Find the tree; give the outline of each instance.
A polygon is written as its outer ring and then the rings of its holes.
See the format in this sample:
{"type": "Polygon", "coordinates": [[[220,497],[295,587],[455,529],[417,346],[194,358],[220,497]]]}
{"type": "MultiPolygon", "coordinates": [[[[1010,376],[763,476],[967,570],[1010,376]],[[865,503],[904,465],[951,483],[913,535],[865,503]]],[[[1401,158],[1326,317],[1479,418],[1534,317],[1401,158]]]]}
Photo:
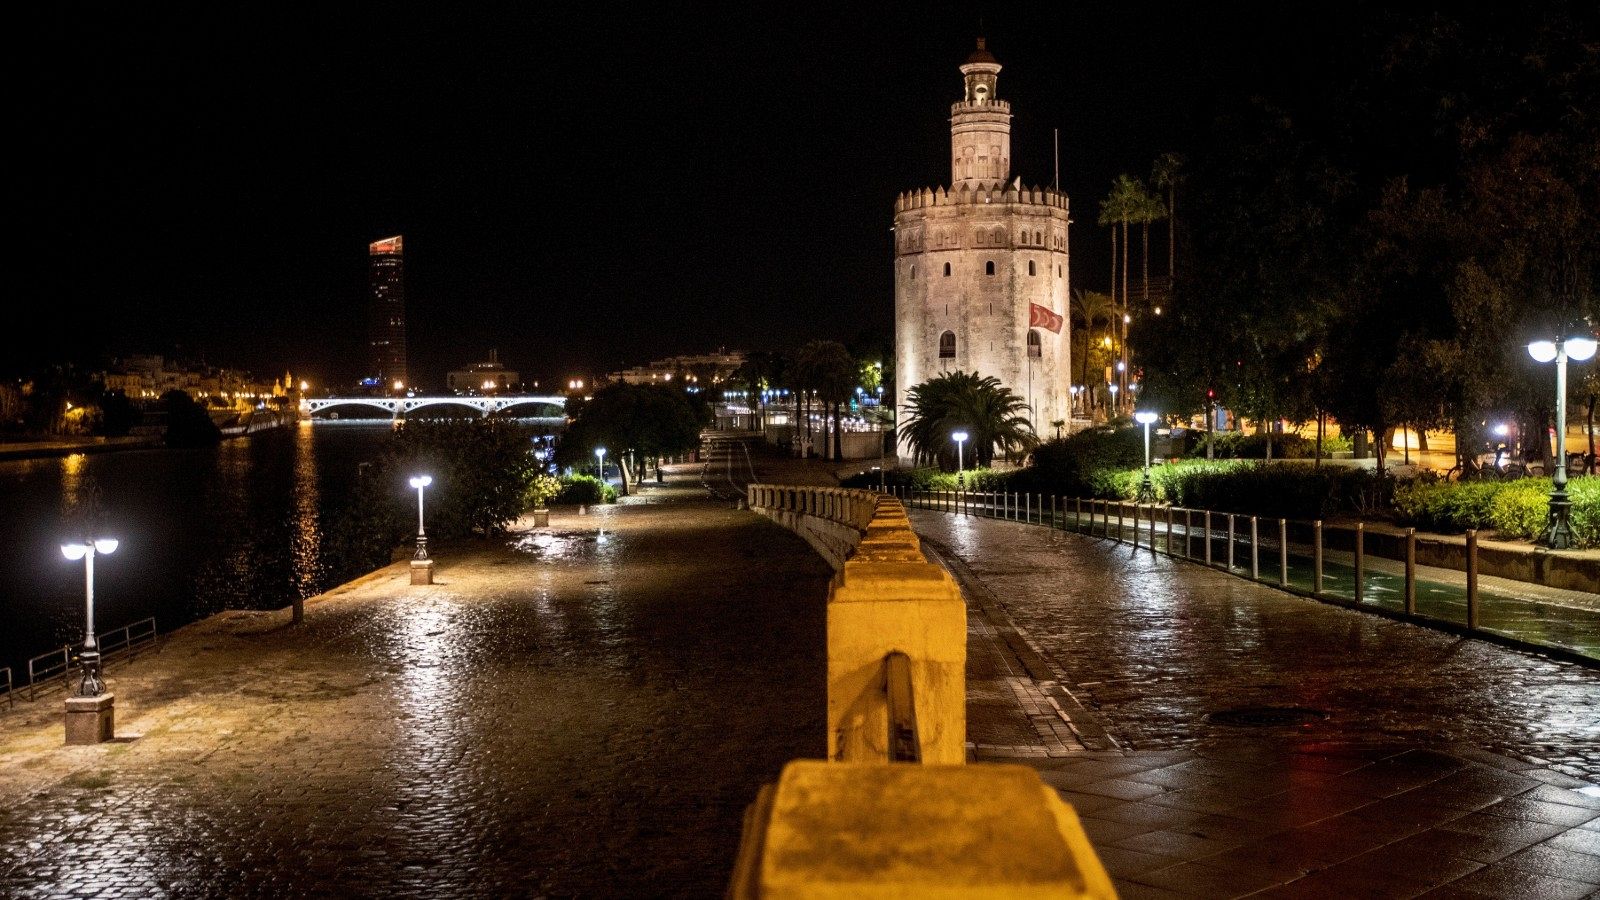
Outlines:
{"type": "Polygon", "coordinates": [[[167,423],[164,435],[164,443],[170,447],[196,447],[213,446],[220,442],[222,436],[220,431],[204,408],[199,405],[183,390],[174,389],[166,392],[159,398],[158,405],[166,413],[167,423]]]}
{"type": "Polygon", "coordinates": [[[569,405],[570,420],[567,430],[558,441],[555,459],[561,465],[583,466],[592,458],[595,448],[605,446],[623,473],[622,492],[627,494],[629,481],[643,481],[644,461],[687,451],[698,446],[700,430],[709,424],[709,410],[703,405],[697,405],[681,387],[662,385],[637,385],[620,382],[603,387],[588,399],[569,405]]]}
{"type": "Polygon", "coordinates": [[[806,383],[824,405],[825,418],[831,407],[833,421],[833,446],[832,459],[842,462],[841,408],[859,383],[857,364],[843,344],[833,341],[814,341],[805,345],[796,355],[796,368],[803,373],[806,383]]]}
{"type": "Polygon", "coordinates": [[[1168,193],[1165,211],[1168,224],[1169,248],[1169,264],[1167,274],[1170,295],[1172,281],[1175,277],[1176,236],[1176,189],[1183,179],[1185,160],[1181,154],[1174,152],[1166,152],[1157,157],[1152,168],[1151,185],[1158,190],[1164,190],[1168,193]]]}
{"type": "Polygon", "coordinates": [[[969,435],[974,463],[980,466],[990,465],[997,447],[1009,460],[1039,443],[1026,415],[1028,408],[1024,401],[1005,387],[994,376],[981,376],[976,372],[955,371],[941,374],[910,389],[905,405],[906,420],[898,432],[919,462],[936,464],[948,469],[957,459],[950,434],[963,430],[969,435]]]}

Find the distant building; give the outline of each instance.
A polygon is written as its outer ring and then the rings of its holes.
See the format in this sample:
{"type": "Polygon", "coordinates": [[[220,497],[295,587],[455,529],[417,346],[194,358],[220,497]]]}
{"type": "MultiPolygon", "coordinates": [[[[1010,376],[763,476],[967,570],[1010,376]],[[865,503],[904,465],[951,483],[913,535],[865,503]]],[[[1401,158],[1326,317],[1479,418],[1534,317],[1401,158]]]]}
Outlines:
{"type": "Polygon", "coordinates": [[[180,364],[156,355],[136,355],[122,358],[109,370],[99,375],[106,391],[119,391],[134,402],[149,402],[172,390],[185,391],[196,401],[211,406],[244,409],[286,397],[292,383],[287,373],[282,381],[264,382],[245,372],[196,364],[180,364]]]}
{"type": "Polygon", "coordinates": [[[464,369],[451,371],[447,375],[447,390],[460,394],[502,392],[517,388],[521,383],[520,374],[516,371],[507,369],[498,361],[497,350],[490,349],[488,361],[475,363],[464,369]]]}
{"type": "Polygon", "coordinates": [[[369,247],[369,274],[370,292],[368,318],[370,353],[369,374],[381,392],[400,391],[411,385],[407,370],[405,297],[403,272],[403,237],[398,235],[371,243],[369,247]]]}
{"type": "Polygon", "coordinates": [[[663,384],[676,383],[709,388],[713,384],[723,381],[744,363],[745,355],[741,352],[729,352],[720,348],[716,353],[696,355],[682,355],[654,361],[642,366],[634,367],[611,373],[607,376],[609,381],[633,384],[663,384]]]}

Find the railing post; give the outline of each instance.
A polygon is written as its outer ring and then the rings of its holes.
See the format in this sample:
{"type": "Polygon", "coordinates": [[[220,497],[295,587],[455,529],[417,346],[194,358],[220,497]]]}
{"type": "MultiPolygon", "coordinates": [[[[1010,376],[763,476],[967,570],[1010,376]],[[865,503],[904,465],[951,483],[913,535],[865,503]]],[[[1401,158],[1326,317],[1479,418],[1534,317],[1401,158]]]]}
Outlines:
{"type": "Polygon", "coordinates": [[[1174,555],[1173,550],[1173,508],[1169,505],[1166,510],[1166,533],[1165,552],[1169,557],[1174,555]]]}
{"type": "Polygon", "coordinates": [[[1363,602],[1364,596],[1364,522],[1357,521],[1355,532],[1354,573],[1355,582],[1353,595],[1356,603],[1363,602]]]}
{"type": "Polygon", "coordinates": [[[1050,526],[1053,530],[1057,527],[1058,513],[1058,495],[1051,494],[1050,519],[1050,526]]]}
{"type": "Polygon", "coordinates": [[[1115,540],[1119,543],[1123,542],[1124,530],[1124,526],[1126,514],[1125,505],[1121,500],[1116,501],[1118,515],[1118,519],[1115,536],[1115,540]]]}
{"type": "Polygon", "coordinates": [[[1025,524],[1031,524],[1032,512],[1032,493],[1028,492],[1024,494],[1024,503],[1025,503],[1023,520],[1025,524]]]}
{"type": "Polygon", "coordinates": [[[1192,548],[1193,516],[1193,509],[1185,508],[1185,546],[1184,559],[1193,559],[1192,548]]]}
{"type": "Polygon", "coordinates": [[[1415,615],[1417,611],[1416,604],[1416,531],[1414,527],[1408,527],[1406,531],[1405,552],[1405,612],[1410,615],[1415,615]]]}
{"type": "Polygon", "coordinates": [[[1323,590],[1323,521],[1317,519],[1314,523],[1313,560],[1313,596],[1320,597],[1323,590]]]}
{"type": "Polygon", "coordinates": [[[1211,511],[1208,509],[1203,511],[1204,515],[1204,522],[1202,528],[1202,536],[1204,544],[1204,561],[1207,566],[1211,566],[1213,562],[1213,556],[1211,536],[1211,511]]]}
{"type": "Polygon", "coordinates": [[[1082,498],[1074,496],[1074,509],[1073,528],[1074,532],[1083,533],[1082,512],[1082,498]]]}
{"type": "Polygon", "coordinates": [[[1132,540],[1133,548],[1139,548],[1141,512],[1141,506],[1136,500],[1133,507],[1133,533],[1132,540]]]}
{"type": "Polygon", "coordinates": [[[1279,586],[1286,589],[1289,585],[1288,568],[1287,527],[1286,519],[1279,518],[1280,569],[1280,577],[1279,586]]]}
{"type": "Polygon", "coordinates": [[[1259,580],[1259,560],[1258,517],[1253,515],[1250,518],[1251,546],[1251,578],[1253,582],[1259,580]]]}
{"type": "Polygon", "coordinates": [[[1235,546],[1235,514],[1229,512],[1228,517],[1227,550],[1226,559],[1228,571],[1231,573],[1234,568],[1235,546]]]}
{"type": "Polygon", "coordinates": [[[1467,568],[1467,627],[1471,630],[1476,630],[1478,626],[1478,574],[1477,529],[1469,529],[1466,534],[1467,568]]]}

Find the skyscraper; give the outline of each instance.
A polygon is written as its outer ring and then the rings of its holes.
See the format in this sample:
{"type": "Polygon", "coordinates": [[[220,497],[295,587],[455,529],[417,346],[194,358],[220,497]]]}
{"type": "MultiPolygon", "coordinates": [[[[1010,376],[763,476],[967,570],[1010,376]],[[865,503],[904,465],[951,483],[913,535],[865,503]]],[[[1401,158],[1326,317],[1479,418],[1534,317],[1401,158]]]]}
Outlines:
{"type": "Polygon", "coordinates": [[[371,383],[384,392],[400,392],[411,385],[407,370],[405,300],[403,261],[403,237],[398,235],[369,244],[370,267],[369,342],[371,357],[368,376],[371,383]]]}

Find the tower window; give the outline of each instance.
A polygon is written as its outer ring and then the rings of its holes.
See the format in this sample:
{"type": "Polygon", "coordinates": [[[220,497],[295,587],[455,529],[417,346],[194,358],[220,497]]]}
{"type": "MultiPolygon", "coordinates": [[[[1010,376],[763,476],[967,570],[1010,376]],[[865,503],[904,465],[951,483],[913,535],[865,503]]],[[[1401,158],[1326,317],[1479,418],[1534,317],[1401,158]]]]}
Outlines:
{"type": "Polygon", "coordinates": [[[951,263],[945,262],[943,269],[943,275],[948,278],[951,274],[951,263]]]}
{"type": "Polygon", "coordinates": [[[939,358],[944,359],[953,359],[956,355],[956,337],[952,331],[946,331],[941,334],[939,341],[939,358]]]}
{"type": "Polygon", "coordinates": [[[916,275],[916,268],[914,264],[910,267],[909,276],[914,279],[916,275]]]}
{"type": "Polygon", "coordinates": [[[1042,245],[1043,241],[1042,236],[1042,232],[1035,232],[1035,243],[1042,245]]]}
{"type": "Polygon", "coordinates": [[[1031,260],[1028,263],[1028,276],[1036,276],[1036,271],[1035,262],[1031,260]]]}
{"type": "Polygon", "coordinates": [[[1031,358],[1040,358],[1042,355],[1042,346],[1040,336],[1038,331],[1030,329],[1027,333],[1027,356],[1031,358]]]}
{"type": "Polygon", "coordinates": [[[995,265],[993,260],[986,261],[986,275],[993,276],[995,273],[995,265]]]}

